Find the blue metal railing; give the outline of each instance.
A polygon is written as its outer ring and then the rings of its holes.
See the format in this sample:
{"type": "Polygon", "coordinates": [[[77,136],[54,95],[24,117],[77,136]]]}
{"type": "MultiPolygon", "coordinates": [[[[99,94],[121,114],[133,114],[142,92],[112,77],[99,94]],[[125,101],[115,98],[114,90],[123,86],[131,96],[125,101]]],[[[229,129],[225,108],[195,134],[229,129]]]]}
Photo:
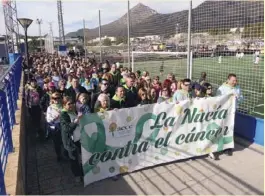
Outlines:
{"type": "Polygon", "coordinates": [[[15,113],[18,108],[17,106],[17,102],[19,95],[19,90],[20,82],[22,74],[22,58],[18,57],[14,64],[10,66],[6,73],[0,77],[0,166],[1,164],[0,171],[0,195],[6,195],[6,191],[4,177],[5,172],[7,163],[8,154],[13,151],[12,132],[13,126],[16,124],[15,113]]]}

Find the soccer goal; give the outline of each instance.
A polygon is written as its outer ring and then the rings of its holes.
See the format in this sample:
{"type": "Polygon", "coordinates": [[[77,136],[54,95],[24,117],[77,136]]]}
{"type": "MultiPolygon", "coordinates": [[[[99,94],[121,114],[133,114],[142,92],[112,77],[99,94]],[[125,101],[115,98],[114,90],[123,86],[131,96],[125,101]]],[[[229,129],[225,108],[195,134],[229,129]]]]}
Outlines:
{"type": "Polygon", "coordinates": [[[176,77],[178,79],[182,79],[187,77],[191,75],[188,73],[187,52],[147,52],[133,51],[131,55],[131,61],[132,69],[134,72],[138,70],[142,72],[144,71],[148,71],[149,72],[151,77],[156,76],[160,76],[161,80],[166,78],[168,73],[173,73],[176,77]]]}

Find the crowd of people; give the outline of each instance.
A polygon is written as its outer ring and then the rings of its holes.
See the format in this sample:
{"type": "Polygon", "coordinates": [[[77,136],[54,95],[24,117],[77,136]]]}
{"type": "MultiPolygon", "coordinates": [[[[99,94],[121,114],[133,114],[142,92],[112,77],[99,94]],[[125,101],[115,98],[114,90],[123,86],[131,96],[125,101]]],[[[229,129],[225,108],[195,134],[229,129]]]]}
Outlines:
{"type": "MultiPolygon", "coordinates": [[[[28,71],[26,75],[25,94],[25,102],[32,121],[32,126],[38,137],[42,140],[52,138],[54,145],[54,149],[57,156],[57,161],[68,160],[71,164],[71,169],[77,180],[82,180],[82,170],[80,158],[81,149],[79,141],[74,142],[73,137],[73,133],[83,115],[99,112],[103,112],[111,110],[117,110],[123,108],[135,107],[147,104],[160,103],[164,102],[177,104],[181,101],[193,98],[211,97],[214,96],[212,85],[208,82],[206,73],[202,71],[200,80],[193,82],[188,78],[177,81],[173,73],[169,73],[164,81],[161,81],[159,76],[151,76],[147,71],[141,70],[134,72],[118,63],[111,63],[107,61],[104,63],[98,63],[93,59],[78,58],[69,56],[65,57],[56,55],[40,54],[35,54],[30,57],[31,64],[28,66],[24,64],[28,71]]],[[[237,81],[235,74],[229,74],[227,80],[217,91],[216,95],[221,95],[233,92],[236,96],[238,101],[242,100],[242,96],[237,81]]],[[[218,158],[217,153],[211,153],[209,156],[214,159],[218,158]]],[[[233,151],[229,150],[227,154],[231,155],[233,151]]]]}

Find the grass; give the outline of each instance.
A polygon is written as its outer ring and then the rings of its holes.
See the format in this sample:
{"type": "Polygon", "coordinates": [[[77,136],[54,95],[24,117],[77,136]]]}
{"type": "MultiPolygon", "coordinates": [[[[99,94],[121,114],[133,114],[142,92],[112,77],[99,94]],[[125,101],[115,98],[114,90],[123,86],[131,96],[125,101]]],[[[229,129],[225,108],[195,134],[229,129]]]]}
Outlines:
{"type": "MultiPolygon", "coordinates": [[[[252,55],[245,55],[242,59],[238,59],[234,56],[222,57],[222,63],[218,64],[218,57],[193,58],[192,67],[192,79],[195,80],[201,77],[200,76],[201,72],[205,71],[207,74],[207,79],[213,86],[216,89],[222,84],[226,81],[227,75],[230,73],[235,73],[237,76],[239,85],[240,85],[244,98],[244,102],[240,106],[238,111],[263,118],[264,110],[264,59],[260,57],[260,61],[258,65],[254,65],[252,55]]],[[[160,76],[163,81],[165,79],[167,74],[171,72],[175,74],[177,79],[181,79],[186,78],[187,74],[187,59],[183,58],[184,59],[168,60],[164,60],[164,74],[160,76]]],[[[162,63],[161,59],[157,60],[153,60],[149,61],[147,59],[144,61],[134,63],[134,69],[144,71],[142,70],[149,71],[151,76],[160,75],[160,67],[162,63]]]]}

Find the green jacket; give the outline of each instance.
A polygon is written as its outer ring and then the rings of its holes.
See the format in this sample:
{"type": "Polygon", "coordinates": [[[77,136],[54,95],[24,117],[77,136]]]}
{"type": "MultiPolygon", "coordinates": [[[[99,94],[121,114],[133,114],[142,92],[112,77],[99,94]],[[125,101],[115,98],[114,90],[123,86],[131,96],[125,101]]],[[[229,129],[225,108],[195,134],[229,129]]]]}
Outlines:
{"type": "Polygon", "coordinates": [[[63,145],[66,150],[70,151],[74,151],[76,148],[74,142],[71,137],[72,137],[74,131],[78,125],[75,123],[71,122],[71,120],[70,116],[67,111],[63,109],[61,114],[60,117],[61,134],[62,138],[63,145]]]}

